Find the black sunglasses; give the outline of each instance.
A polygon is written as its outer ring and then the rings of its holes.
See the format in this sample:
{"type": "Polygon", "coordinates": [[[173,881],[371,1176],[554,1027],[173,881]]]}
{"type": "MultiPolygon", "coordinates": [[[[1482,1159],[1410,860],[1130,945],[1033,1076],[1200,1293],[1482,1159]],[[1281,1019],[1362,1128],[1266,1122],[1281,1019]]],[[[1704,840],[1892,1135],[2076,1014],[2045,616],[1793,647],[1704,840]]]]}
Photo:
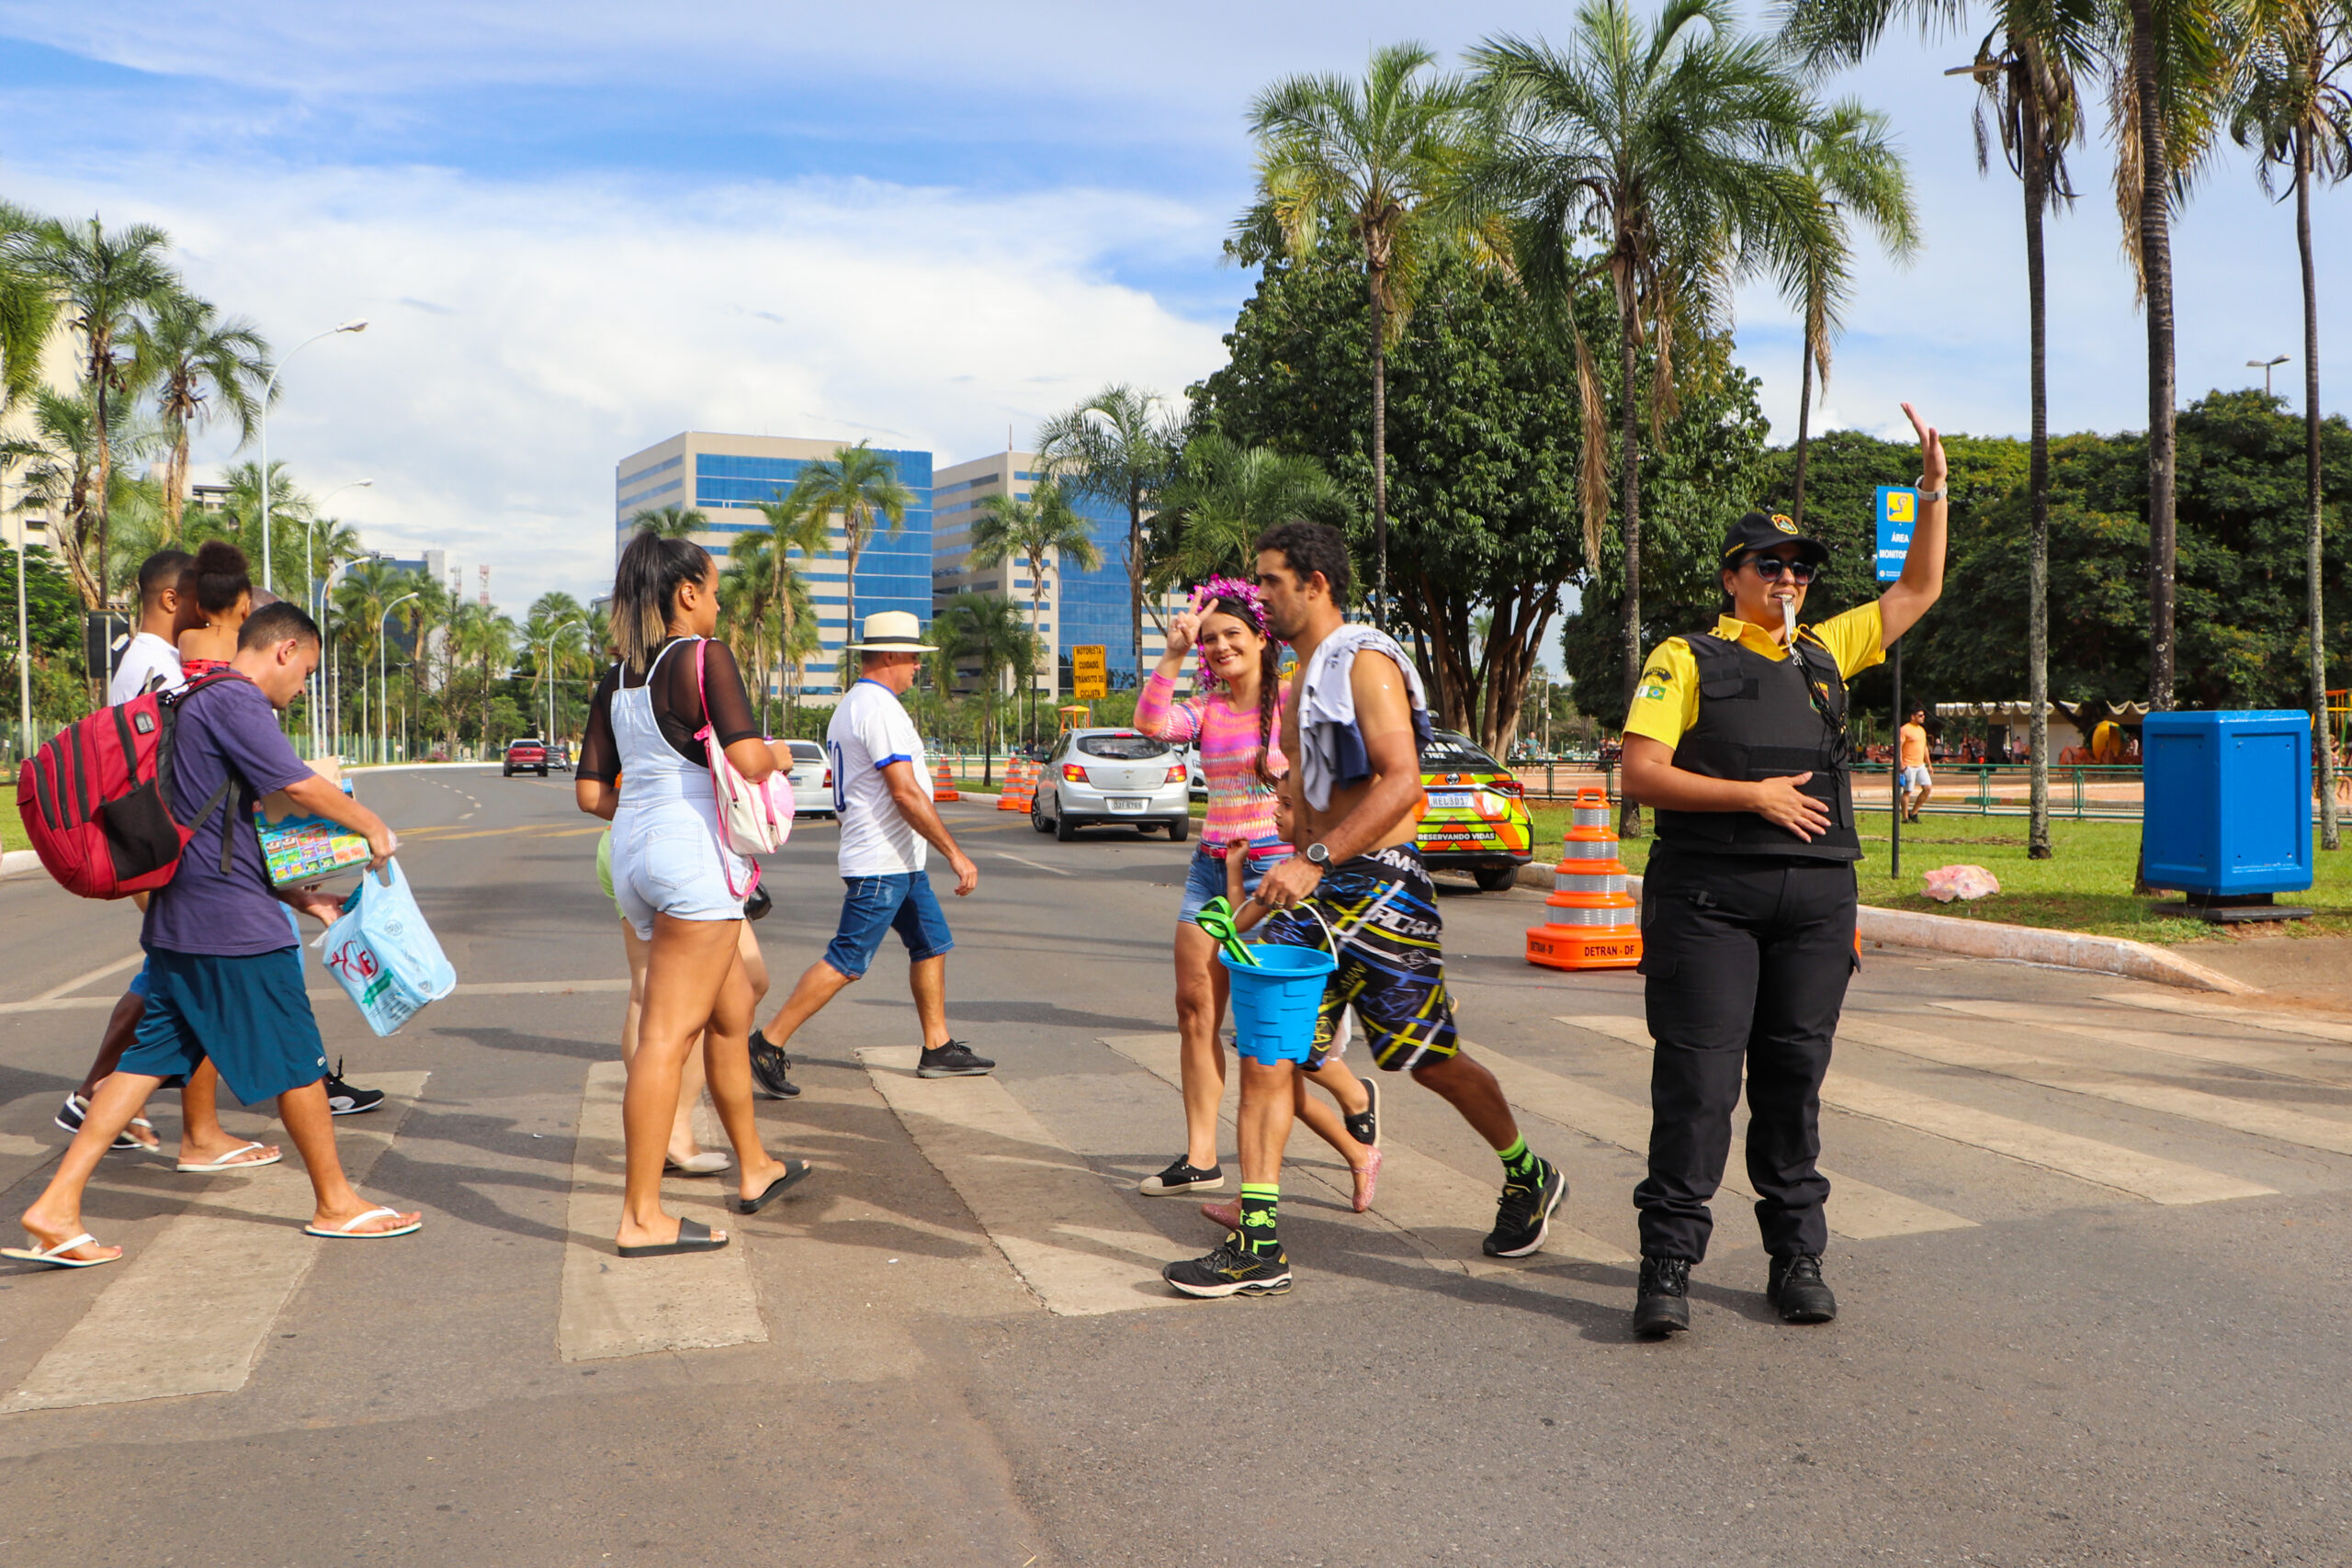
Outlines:
{"type": "Polygon", "coordinates": [[[1758,555],[1750,558],[1750,562],[1759,577],[1768,581],[1778,581],[1785,572],[1795,584],[1809,585],[1819,574],[1820,569],[1812,563],[1799,560],[1787,560],[1772,555],[1758,555]]]}

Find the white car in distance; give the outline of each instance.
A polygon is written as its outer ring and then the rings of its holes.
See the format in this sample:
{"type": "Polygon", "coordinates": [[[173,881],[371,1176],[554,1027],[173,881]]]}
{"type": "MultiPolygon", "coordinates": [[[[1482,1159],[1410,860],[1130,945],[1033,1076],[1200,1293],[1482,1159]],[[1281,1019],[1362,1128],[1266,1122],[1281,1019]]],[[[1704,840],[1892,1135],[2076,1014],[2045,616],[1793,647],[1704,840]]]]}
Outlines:
{"type": "Polygon", "coordinates": [[[1174,747],[1134,729],[1088,728],[1063,732],[1043,766],[1031,809],[1032,827],[1067,843],[1080,827],[1131,824],[1140,831],[1158,827],[1179,843],[1190,837],[1191,824],[1187,764],[1174,747]]]}
{"type": "Polygon", "coordinates": [[[836,817],[831,765],[823,746],[815,740],[795,739],[781,743],[789,749],[792,761],[789,777],[794,800],[795,817],[836,817]]]}

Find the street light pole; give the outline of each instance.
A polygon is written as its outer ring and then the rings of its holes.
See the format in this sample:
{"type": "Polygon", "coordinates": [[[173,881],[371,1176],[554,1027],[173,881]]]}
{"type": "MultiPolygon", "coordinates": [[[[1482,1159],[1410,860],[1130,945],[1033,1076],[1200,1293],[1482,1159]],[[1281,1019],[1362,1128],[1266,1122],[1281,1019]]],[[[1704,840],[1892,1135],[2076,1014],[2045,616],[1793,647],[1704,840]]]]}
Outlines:
{"type": "Polygon", "coordinates": [[[2265,373],[2265,390],[2267,398],[2272,396],[2272,374],[2275,367],[2288,362],[2290,356],[2281,355],[2266,360],[2250,360],[2246,362],[2247,367],[2262,368],[2265,373]]]}
{"type": "Polygon", "coordinates": [[[389,615],[401,604],[421,595],[411,592],[387,605],[379,617],[379,667],[378,715],[379,737],[378,762],[383,762],[388,757],[389,731],[388,719],[389,701],[388,680],[385,671],[385,646],[389,615]]]}
{"type": "Polygon", "coordinates": [[[27,550],[28,525],[20,509],[17,515],[15,542],[17,558],[16,604],[17,636],[18,651],[20,718],[21,730],[19,745],[28,754],[31,749],[32,730],[29,671],[29,649],[27,581],[28,571],[27,550]]]}
{"type": "Polygon", "coordinates": [[[273,593],[270,497],[270,477],[267,441],[267,415],[278,374],[291,358],[311,344],[339,333],[364,332],[369,322],[364,318],[351,320],[301,342],[271,369],[260,404],[259,418],[260,492],[260,523],[263,554],[263,587],[273,593]]]}
{"type": "MultiPolygon", "coordinates": [[[[339,758],[343,751],[342,715],[340,705],[339,665],[335,660],[334,637],[328,632],[327,622],[331,613],[333,582],[338,572],[346,571],[353,562],[346,560],[331,564],[322,589],[320,622],[327,672],[327,710],[333,716],[330,736],[332,750],[339,758]]],[[[363,663],[362,673],[363,721],[361,728],[365,731],[365,690],[363,663]]]]}
{"type": "MultiPolygon", "coordinates": [[[[371,478],[339,485],[327,492],[305,525],[305,609],[323,622],[323,595],[319,592],[312,555],[315,529],[323,515],[325,501],[347,489],[372,487],[371,478]]],[[[323,728],[319,710],[325,686],[324,671],[314,671],[311,678],[311,744],[314,755],[323,744],[323,728]]]]}
{"type": "Polygon", "coordinates": [[[554,711],[555,694],[555,682],[551,663],[552,642],[571,626],[586,625],[585,619],[576,619],[559,627],[545,639],[546,649],[541,661],[541,670],[548,682],[548,725],[544,739],[551,743],[554,739],[555,720],[554,711]]]}

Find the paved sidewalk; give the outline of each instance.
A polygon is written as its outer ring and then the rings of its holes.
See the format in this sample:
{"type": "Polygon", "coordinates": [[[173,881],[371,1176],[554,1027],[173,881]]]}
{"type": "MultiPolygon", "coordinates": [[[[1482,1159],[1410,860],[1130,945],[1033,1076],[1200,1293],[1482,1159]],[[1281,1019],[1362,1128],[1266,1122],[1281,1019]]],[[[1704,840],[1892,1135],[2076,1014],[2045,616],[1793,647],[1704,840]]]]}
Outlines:
{"type": "Polygon", "coordinates": [[[2285,925],[2238,927],[2231,936],[2172,945],[2170,952],[2262,988],[2264,1004],[2290,1003],[2352,1012],[2352,936],[2300,935],[2285,925]]]}

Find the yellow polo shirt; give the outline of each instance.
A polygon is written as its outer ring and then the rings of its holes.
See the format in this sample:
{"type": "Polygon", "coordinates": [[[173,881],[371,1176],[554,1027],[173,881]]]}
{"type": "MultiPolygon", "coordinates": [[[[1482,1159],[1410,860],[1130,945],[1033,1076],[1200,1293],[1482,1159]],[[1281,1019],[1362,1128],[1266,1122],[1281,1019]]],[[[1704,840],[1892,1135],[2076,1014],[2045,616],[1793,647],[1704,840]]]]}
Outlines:
{"type": "MultiPolygon", "coordinates": [[[[1673,748],[1697,719],[1700,701],[1696,660],[1684,637],[1675,637],[1657,646],[1645,663],[1624,728],[1628,735],[1640,735],[1673,748]]],[[[1879,604],[1874,599],[1815,625],[1801,626],[1834,655],[1842,680],[1883,661],[1883,625],[1879,604]]],[[[1789,652],[1762,627],[1725,615],[1719,618],[1713,634],[1725,640],[1743,642],[1750,649],[1776,661],[1787,659],[1789,652]]]]}

